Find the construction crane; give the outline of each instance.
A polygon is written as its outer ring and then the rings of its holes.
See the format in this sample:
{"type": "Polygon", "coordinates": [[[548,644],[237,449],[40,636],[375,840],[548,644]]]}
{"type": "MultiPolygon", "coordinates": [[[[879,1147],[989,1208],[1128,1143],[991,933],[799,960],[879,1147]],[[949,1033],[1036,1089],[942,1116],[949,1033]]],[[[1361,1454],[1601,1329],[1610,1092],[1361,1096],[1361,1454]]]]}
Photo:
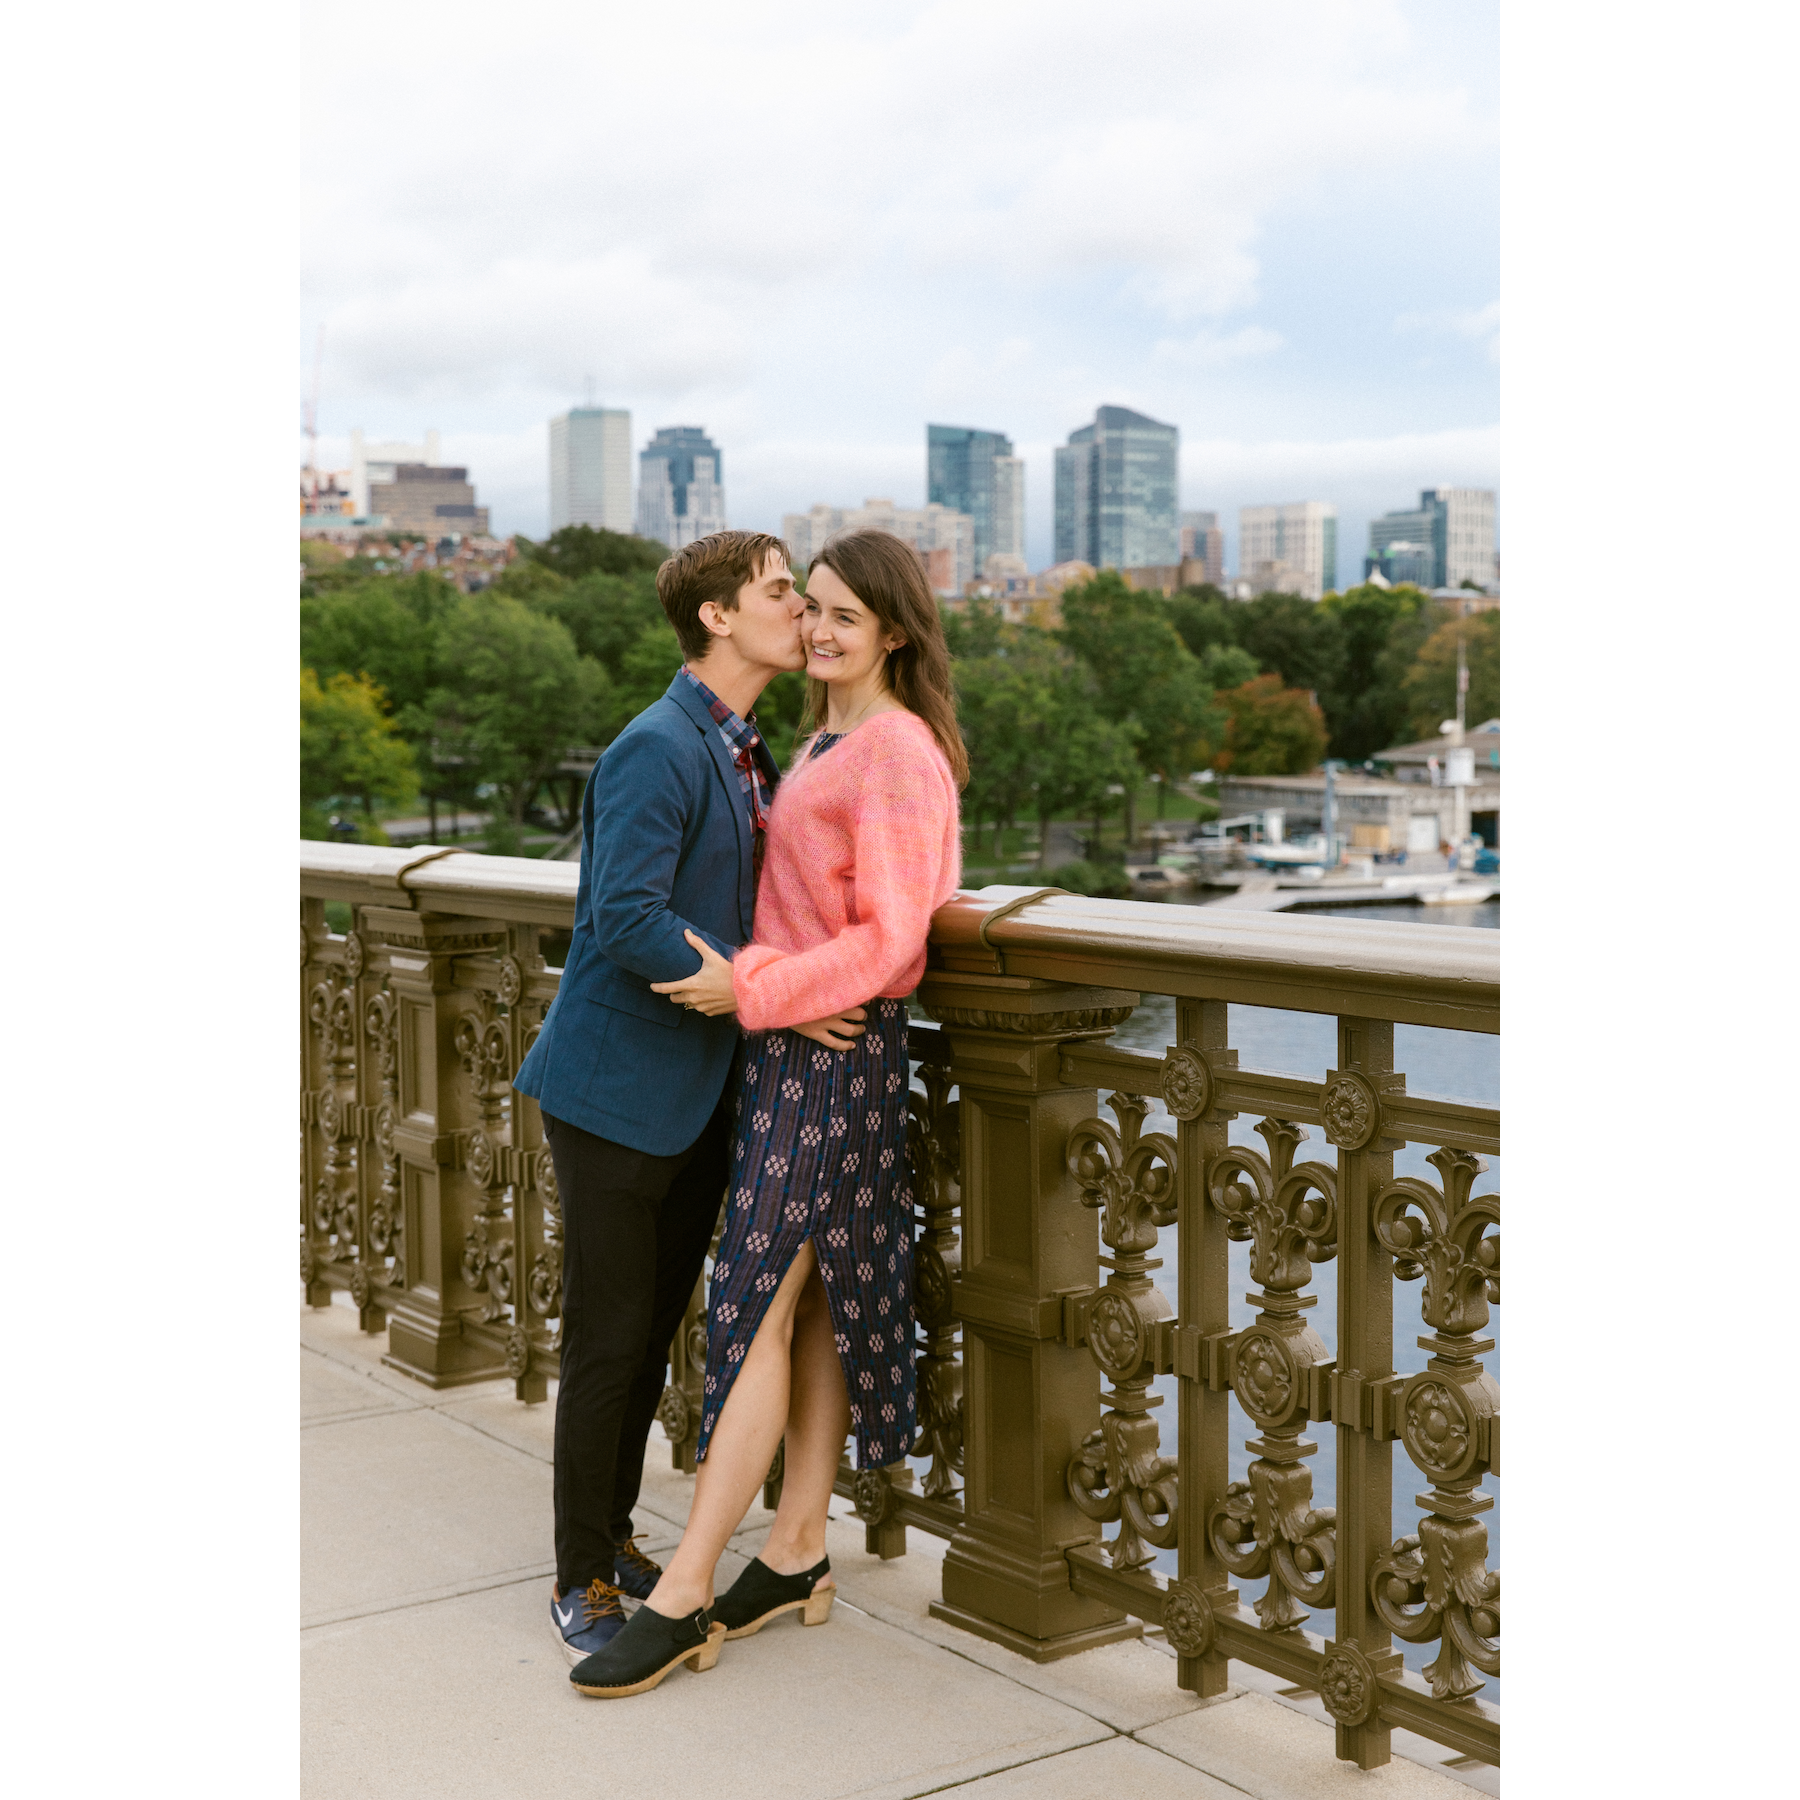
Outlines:
{"type": "Polygon", "coordinates": [[[310,394],[304,408],[303,428],[308,441],[308,458],[306,473],[310,479],[309,488],[310,497],[316,500],[319,489],[316,451],[317,447],[317,420],[325,329],[322,322],[318,329],[310,394]]]}

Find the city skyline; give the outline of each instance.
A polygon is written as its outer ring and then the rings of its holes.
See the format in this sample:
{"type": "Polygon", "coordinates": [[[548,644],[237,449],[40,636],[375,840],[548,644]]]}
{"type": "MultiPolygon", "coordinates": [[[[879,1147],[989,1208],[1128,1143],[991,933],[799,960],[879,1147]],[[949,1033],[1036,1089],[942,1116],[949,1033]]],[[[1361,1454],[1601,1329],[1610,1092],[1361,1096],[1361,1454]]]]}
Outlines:
{"type": "Polygon", "coordinates": [[[732,453],[732,522],[763,527],[821,494],[925,502],[919,426],[944,419],[1004,430],[1027,465],[1027,559],[1050,557],[1053,450],[1098,403],[1121,404],[1181,428],[1181,507],[1217,509],[1231,537],[1238,506],[1306,493],[1333,496],[1345,544],[1361,550],[1369,521],[1427,483],[1497,487],[1496,8],[1361,4],[1260,8],[1130,3],[1106,19],[1048,0],[1025,33],[906,3],[846,23],[785,3],[743,16],[703,0],[674,23],[651,15],[493,21],[478,70],[437,38],[417,43],[383,14],[358,59],[313,58],[318,130],[364,145],[362,180],[308,189],[300,386],[324,325],[320,455],[341,465],[346,431],[410,438],[426,418],[443,430],[444,456],[478,472],[498,530],[545,530],[543,421],[593,390],[640,421],[700,419],[732,453]],[[761,121],[759,83],[786,93],[854,86],[870,58],[884,71],[857,126],[821,158],[804,107],[761,121]],[[678,142],[657,128],[661,90],[627,83],[600,118],[578,96],[594,56],[682,68],[690,103],[678,142]],[[1151,47],[1188,74],[1113,114],[1089,104],[1096,86],[1124,76],[1151,47]],[[455,139],[432,144],[405,123],[410,95],[457,112],[455,139]],[[765,224],[770,193],[803,227],[772,242],[765,224]],[[1404,259],[1387,253],[1396,208],[1414,222],[1404,259]],[[528,118],[542,152],[521,162],[516,130],[528,118]],[[458,194],[453,226],[430,196],[458,194]]]}
{"type": "MultiPolygon", "coordinates": [[[[1322,592],[1354,585],[1376,568],[1389,580],[1442,588],[1470,580],[1498,592],[1497,491],[1443,484],[1421,490],[1417,507],[1390,508],[1368,521],[1369,556],[1339,562],[1339,507],[1324,500],[1240,504],[1229,558],[1219,509],[1170,508],[1167,463],[1179,454],[1179,429],[1123,408],[1103,406],[1055,452],[1058,522],[1048,562],[1023,558],[1034,572],[1073,560],[1118,569],[1166,566],[1196,558],[1208,563],[1208,580],[1256,583],[1318,598],[1322,592]],[[1110,525],[1102,526],[1100,494],[1111,484],[1110,525]],[[1157,509],[1147,534],[1142,513],[1153,491],[1157,509]]],[[[605,522],[599,499],[602,461],[610,511],[631,507],[631,531],[675,548],[726,526],[721,450],[699,426],[658,427],[638,454],[639,482],[634,491],[618,451],[631,437],[630,413],[590,405],[550,420],[551,525],[605,522]],[[570,457],[570,444],[584,428],[594,440],[585,459],[570,457]],[[593,490],[586,518],[571,497],[578,487],[593,490]]],[[[828,535],[876,520],[864,514],[905,515],[900,534],[951,559],[957,574],[934,584],[947,593],[986,573],[981,505],[952,502],[986,499],[987,554],[1011,557],[1025,466],[1003,432],[927,424],[927,489],[934,497],[920,507],[885,496],[856,506],[820,501],[801,511],[785,506],[779,527],[802,567],[828,535]],[[954,553],[941,527],[923,527],[926,514],[961,515],[969,529],[956,528],[954,553]]],[[[442,433],[433,427],[419,444],[369,444],[360,428],[351,434],[351,468],[338,472],[321,457],[320,481],[348,478],[348,492],[366,494],[369,477],[392,478],[394,459],[435,465],[442,433]]]]}

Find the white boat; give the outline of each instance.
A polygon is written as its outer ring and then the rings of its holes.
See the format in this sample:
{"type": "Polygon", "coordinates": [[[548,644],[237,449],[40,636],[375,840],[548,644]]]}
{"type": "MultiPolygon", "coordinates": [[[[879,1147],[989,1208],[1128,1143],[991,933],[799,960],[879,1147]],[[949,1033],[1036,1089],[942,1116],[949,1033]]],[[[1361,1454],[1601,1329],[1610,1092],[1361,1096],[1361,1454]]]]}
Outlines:
{"type": "Polygon", "coordinates": [[[1431,891],[1421,892],[1418,896],[1419,903],[1427,905],[1452,905],[1480,903],[1494,898],[1499,890],[1499,882],[1477,880],[1457,883],[1431,891]]]}

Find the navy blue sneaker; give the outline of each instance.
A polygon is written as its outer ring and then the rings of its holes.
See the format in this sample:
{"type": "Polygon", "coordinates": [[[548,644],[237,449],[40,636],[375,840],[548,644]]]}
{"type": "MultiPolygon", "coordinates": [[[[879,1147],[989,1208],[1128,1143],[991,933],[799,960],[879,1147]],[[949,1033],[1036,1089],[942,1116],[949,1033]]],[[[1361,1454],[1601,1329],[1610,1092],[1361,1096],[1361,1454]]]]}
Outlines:
{"type": "Polygon", "coordinates": [[[566,1656],[571,1666],[577,1665],[606,1646],[624,1628],[625,1616],[618,1587],[596,1578],[584,1592],[575,1593],[565,1600],[553,1584],[551,1614],[566,1656]]]}
{"type": "Polygon", "coordinates": [[[616,1551],[614,1577],[617,1586],[626,1595],[640,1601],[646,1600],[663,1574],[662,1567],[637,1548],[638,1538],[634,1536],[625,1540],[616,1551]]]}

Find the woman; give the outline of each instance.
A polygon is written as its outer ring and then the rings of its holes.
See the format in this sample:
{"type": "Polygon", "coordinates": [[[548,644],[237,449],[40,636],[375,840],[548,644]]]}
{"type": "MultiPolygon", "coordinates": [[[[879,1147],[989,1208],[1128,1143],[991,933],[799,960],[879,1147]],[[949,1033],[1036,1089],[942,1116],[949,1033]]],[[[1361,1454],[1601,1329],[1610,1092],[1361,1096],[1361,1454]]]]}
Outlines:
{"type": "Polygon", "coordinates": [[[654,990],[711,1015],[735,1010],[744,1032],[731,1184],[712,1278],[696,1486],[687,1530],[659,1582],[622,1631],[570,1676],[581,1692],[611,1698],[651,1688],[680,1661],[710,1668],[723,1638],[749,1636],[781,1612],[802,1610],[804,1624],[824,1623],[835,1592],[825,1552],[827,1509],[847,1432],[855,1429],[859,1469],[891,1464],[908,1455],[915,1433],[911,1289],[913,1221],[906,1148],[908,1072],[905,1001],[923,972],[930,917],[954,892],[961,871],[957,792],[967,778],[942,624],[917,552],[892,534],[864,530],[833,541],[811,563],[803,622],[813,735],[803,742],[773,804],[752,942],[729,963],[690,933],[703,965],[696,975],[654,990]],[[786,1437],[782,1498],[763,1551],[714,1606],[713,1571],[786,1437]],[[825,1051],[787,1027],[867,1003],[868,1031],[847,1051],[825,1051]]]}

